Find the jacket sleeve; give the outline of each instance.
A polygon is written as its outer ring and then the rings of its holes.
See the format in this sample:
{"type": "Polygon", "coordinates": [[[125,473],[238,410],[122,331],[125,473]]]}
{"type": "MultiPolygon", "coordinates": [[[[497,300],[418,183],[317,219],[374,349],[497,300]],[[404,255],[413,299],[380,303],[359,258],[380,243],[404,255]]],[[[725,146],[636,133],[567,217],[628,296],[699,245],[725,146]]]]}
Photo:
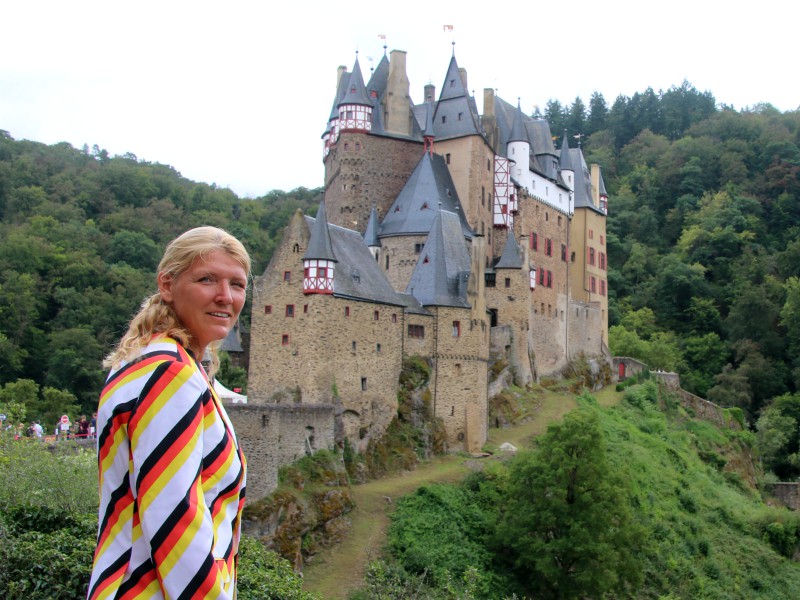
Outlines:
{"type": "Polygon", "coordinates": [[[209,598],[227,600],[230,596],[225,592],[226,576],[211,553],[214,546],[214,524],[204,498],[202,484],[204,420],[210,399],[210,392],[204,378],[189,364],[167,361],[155,370],[142,392],[128,431],[131,445],[132,469],[138,519],[134,519],[134,525],[148,541],[155,572],[165,598],[209,598]]]}

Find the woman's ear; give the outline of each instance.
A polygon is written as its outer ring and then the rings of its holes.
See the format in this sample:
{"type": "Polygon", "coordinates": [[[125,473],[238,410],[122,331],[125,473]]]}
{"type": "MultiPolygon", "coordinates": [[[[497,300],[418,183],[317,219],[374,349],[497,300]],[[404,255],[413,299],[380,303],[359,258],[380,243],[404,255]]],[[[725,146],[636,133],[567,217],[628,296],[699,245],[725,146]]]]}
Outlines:
{"type": "Polygon", "coordinates": [[[172,290],[173,278],[171,274],[162,272],[157,275],[157,284],[162,300],[167,303],[172,302],[173,297],[172,290]]]}

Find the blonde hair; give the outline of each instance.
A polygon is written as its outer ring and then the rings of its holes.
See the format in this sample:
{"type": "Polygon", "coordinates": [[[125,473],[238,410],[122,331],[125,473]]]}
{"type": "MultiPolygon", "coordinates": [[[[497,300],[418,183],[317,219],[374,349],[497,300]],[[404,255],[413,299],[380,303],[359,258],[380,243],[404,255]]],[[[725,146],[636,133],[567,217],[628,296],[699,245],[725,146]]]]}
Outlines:
{"type": "MultiPolygon", "coordinates": [[[[137,358],[145,346],[156,336],[172,337],[185,347],[189,346],[192,340],[192,335],[180,322],[172,307],[162,299],[159,291],[143,300],[139,310],[129,323],[127,332],[123,335],[115,349],[103,360],[104,368],[118,368],[122,363],[137,358]]],[[[192,229],[182,234],[169,243],[159,264],[157,274],[170,276],[173,280],[189,268],[195,259],[204,257],[215,251],[225,251],[242,266],[249,281],[251,266],[251,261],[248,253],[239,240],[220,228],[207,226],[192,229]]],[[[219,365],[217,350],[219,341],[208,346],[212,361],[209,376],[213,377],[219,365]]],[[[194,357],[199,361],[204,357],[194,357]]]]}

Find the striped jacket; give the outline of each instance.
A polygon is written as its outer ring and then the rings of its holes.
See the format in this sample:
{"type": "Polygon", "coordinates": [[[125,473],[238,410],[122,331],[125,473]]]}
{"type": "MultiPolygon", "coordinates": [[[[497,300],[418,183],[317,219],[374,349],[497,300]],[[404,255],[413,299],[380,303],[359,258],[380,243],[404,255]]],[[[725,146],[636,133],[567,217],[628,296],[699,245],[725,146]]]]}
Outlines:
{"type": "Polygon", "coordinates": [[[100,497],[98,537],[88,595],[88,599],[235,599],[236,561],[245,491],[245,462],[228,417],[201,367],[181,345],[169,338],[157,338],[145,348],[141,357],[110,373],[100,399],[97,424],[100,497]]]}

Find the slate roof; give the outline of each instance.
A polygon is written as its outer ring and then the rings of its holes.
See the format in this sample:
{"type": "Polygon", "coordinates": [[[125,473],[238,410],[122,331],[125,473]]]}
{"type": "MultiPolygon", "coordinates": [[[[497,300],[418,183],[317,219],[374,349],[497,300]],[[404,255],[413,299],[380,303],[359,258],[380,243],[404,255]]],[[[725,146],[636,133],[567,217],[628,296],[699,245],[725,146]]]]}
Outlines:
{"type": "Polygon", "coordinates": [[[379,223],[375,206],[373,206],[371,210],[370,214],[364,235],[364,242],[369,247],[378,247],[382,245],[378,237],[379,223]]]}
{"type": "Polygon", "coordinates": [[[378,238],[401,235],[428,234],[440,209],[458,214],[461,224],[463,237],[473,238],[474,233],[468,224],[459,200],[455,185],[443,157],[439,155],[425,152],[401,191],[384,217],[378,234],[378,238]]]}
{"type": "Polygon", "coordinates": [[[454,55],[450,62],[445,80],[438,101],[434,118],[435,139],[441,140],[477,134],[482,136],[483,132],[476,104],[473,98],[467,93],[454,55]]]}
{"type": "MultiPolygon", "coordinates": [[[[394,290],[388,281],[366,245],[360,233],[329,223],[325,229],[329,232],[329,238],[332,250],[338,260],[334,270],[333,296],[399,306],[410,306],[419,308],[419,304],[394,290]]],[[[321,230],[319,212],[317,218],[305,216],[311,233],[310,248],[314,243],[315,232],[321,230]]]]}
{"type": "Polygon", "coordinates": [[[434,222],[405,292],[412,295],[424,306],[438,306],[469,307],[466,296],[470,272],[470,254],[464,239],[459,216],[452,212],[442,210],[437,212],[434,222]]]}
{"type": "Polygon", "coordinates": [[[531,153],[529,164],[529,168],[553,180],[557,180],[557,170],[552,163],[558,155],[553,143],[549,123],[543,119],[535,119],[524,114],[519,106],[515,107],[496,95],[495,100],[495,112],[498,131],[498,150],[502,155],[507,156],[507,144],[512,141],[528,141],[531,153]],[[516,129],[518,118],[523,131],[516,129]]]}
{"type": "Polygon", "coordinates": [[[494,269],[520,269],[524,263],[524,254],[516,239],[512,229],[510,229],[503,251],[500,258],[496,264],[494,269]]]}
{"type": "Polygon", "coordinates": [[[244,350],[241,344],[239,333],[239,322],[238,322],[229,331],[227,335],[223,340],[218,348],[220,351],[231,352],[243,352],[244,350]]]}
{"type": "Polygon", "coordinates": [[[316,218],[314,222],[314,229],[312,229],[308,247],[303,257],[304,260],[309,259],[315,259],[337,261],[337,258],[333,250],[330,237],[329,228],[325,212],[324,201],[319,204],[316,218]]]}
{"type": "Polygon", "coordinates": [[[369,98],[367,93],[358,59],[356,58],[353,68],[343,95],[338,104],[351,104],[373,106],[373,102],[369,98]]]}
{"type": "Polygon", "coordinates": [[[559,166],[561,170],[568,170],[575,171],[570,155],[569,146],[567,133],[565,129],[562,141],[562,145],[560,155],[559,166]]]}
{"type": "Polygon", "coordinates": [[[569,151],[572,164],[576,166],[574,170],[574,180],[575,184],[574,195],[574,208],[589,208],[600,214],[605,214],[600,208],[594,205],[592,194],[590,174],[580,147],[569,151]]]}

